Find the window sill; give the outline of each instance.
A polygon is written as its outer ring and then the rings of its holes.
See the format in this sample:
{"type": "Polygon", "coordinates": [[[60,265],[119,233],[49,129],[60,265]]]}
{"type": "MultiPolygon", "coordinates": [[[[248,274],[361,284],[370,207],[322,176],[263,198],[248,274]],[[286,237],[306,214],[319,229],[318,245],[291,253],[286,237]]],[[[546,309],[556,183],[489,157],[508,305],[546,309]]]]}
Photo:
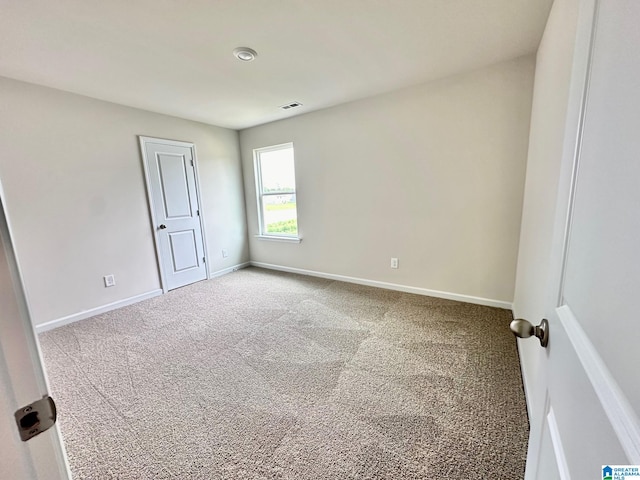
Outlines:
{"type": "Polygon", "coordinates": [[[278,242],[293,243],[300,243],[302,240],[302,238],[298,237],[274,236],[276,235],[255,235],[254,237],[261,240],[274,241],[278,242]]]}

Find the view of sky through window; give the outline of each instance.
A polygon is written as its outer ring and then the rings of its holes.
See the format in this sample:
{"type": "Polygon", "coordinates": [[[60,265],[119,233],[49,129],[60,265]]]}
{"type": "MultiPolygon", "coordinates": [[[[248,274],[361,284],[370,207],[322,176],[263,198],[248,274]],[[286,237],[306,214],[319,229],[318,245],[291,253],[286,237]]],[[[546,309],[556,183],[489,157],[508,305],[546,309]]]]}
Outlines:
{"type": "Polygon", "coordinates": [[[286,149],[264,152],[260,154],[262,173],[262,184],[264,192],[284,191],[295,192],[295,177],[293,148],[286,148],[286,149]]]}

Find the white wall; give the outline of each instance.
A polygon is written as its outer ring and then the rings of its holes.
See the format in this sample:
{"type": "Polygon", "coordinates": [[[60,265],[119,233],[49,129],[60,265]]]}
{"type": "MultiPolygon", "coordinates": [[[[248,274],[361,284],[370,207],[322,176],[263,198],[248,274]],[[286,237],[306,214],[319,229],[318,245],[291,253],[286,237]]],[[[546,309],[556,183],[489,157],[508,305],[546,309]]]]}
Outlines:
{"type": "Polygon", "coordinates": [[[512,302],[520,225],[534,70],[534,57],[524,57],[477,71],[257,127],[240,132],[252,261],[392,283],[506,302],[512,302]],[[252,152],[254,148],[294,141],[298,193],[299,231],[304,240],[299,244],[271,242],[254,238],[258,231],[252,152]],[[390,270],[390,257],[399,257],[400,269],[390,270]]]}
{"type": "MultiPolygon", "coordinates": [[[[516,317],[525,318],[536,324],[544,317],[552,268],[550,261],[554,236],[554,223],[564,139],[579,6],[579,0],[555,0],[548,21],[536,58],[536,68],[524,202],[513,311],[516,317]]],[[[539,358],[544,352],[536,341],[519,341],[521,359],[531,416],[536,416],[543,400],[535,389],[539,385],[539,358]]]]}
{"type": "Polygon", "coordinates": [[[35,325],[160,289],[160,284],[137,134],[194,142],[197,149],[205,225],[211,272],[248,261],[242,178],[237,131],[230,130],[122,106],[12,80],[0,78],[0,177],[6,196],[6,207],[35,325]],[[115,273],[117,286],[105,289],[102,276],[115,273]],[[222,248],[228,249],[229,257],[223,260],[221,253],[222,248]]]}

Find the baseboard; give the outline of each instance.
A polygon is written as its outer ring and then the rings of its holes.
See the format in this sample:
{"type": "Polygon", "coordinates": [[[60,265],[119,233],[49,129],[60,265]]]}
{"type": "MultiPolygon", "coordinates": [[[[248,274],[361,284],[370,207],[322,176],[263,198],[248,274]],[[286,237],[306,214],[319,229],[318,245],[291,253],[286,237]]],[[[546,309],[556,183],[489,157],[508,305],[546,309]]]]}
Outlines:
{"type": "Polygon", "coordinates": [[[251,261],[250,264],[257,267],[323,278],[357,284],[416,294],[481,305],[494,307],[511,310],[513,304],[508,302],[460,294],[427,289],[392,283],[340,275],[276,265],[260,262],[251,261]]]}
{"type": "Polygon", "coordinates": [[[215,271],[211,271],[209,274],[209,279],[210,279],[222,276],[236,271],[251,266],[251,262],[246,262],[239,264],[220,270],[215,271]]]}
{"type": "MultiPolygon", "coordinates": [[[[40,324],[35,326],[36,333],[41,333],[50,330],[103,313],[133,304],[163,294],[162,289],[156,290],[98,307],[87,310],[74,314],[40,324]]],[[[245,262],[227,268],[209,273],[209,278],[215,278],[238,270],[250,266],[250,262],[245,262]]]]}
{"type": "Polygon", "coordinates": [[[91,309],[40,324],[35,326],[36,333],[41,333],[50,330],[106,312],[120,308],[148,299],[161,295],[163,293],[161,289],[157,289],[149,292],[138,295],[122,300],[91,309]]]}
{"type": "Polygon", "coordinates": [[[564,305],[557,310],[559,319],[593,387],[627,457],[629,464],[640,465],[640,420],[630,402],[620,388],[613,376],[568,306],[564,305]]]}

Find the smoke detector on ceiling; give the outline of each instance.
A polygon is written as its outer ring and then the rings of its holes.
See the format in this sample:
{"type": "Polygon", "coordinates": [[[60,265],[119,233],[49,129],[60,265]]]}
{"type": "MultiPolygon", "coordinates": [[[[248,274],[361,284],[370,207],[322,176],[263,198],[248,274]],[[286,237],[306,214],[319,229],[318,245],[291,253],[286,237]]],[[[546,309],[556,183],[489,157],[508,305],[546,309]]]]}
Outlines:
{"type": "Polygon", "coordinates": [[[286,110],[299,107],[303,105],[299,102],[295,101],[281,106],[280,107],[281,109],[286,110]]]}

